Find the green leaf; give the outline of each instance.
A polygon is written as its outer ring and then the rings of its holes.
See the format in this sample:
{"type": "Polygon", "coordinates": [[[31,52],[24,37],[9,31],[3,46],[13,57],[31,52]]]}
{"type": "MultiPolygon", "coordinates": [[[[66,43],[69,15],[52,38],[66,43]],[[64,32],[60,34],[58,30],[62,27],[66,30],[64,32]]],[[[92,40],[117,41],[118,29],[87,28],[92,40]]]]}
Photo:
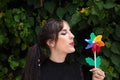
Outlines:
{"type": "Polygon", "coordinates": [[[27,44],[25,43],[23,43],[21,47],[22,52],[23,51],[27,48],[27,44]]]}
{"type": "Polygon", "coordinates": [[[118,75],[115,71],[114,67],[110,66],[108,69],[109,73],[114,77],[118,78],[118,75]]]}
{"type": "Polygon", "coordinates": [[[120,66],[116,66],[115,64],[115,68],[120,74],[120,67],[119,69],[120,66]]]}
{"type": "Polygon", "coordinates": [[[93,6],[93,1],[92,0],[88,0],[86,4],[88,6],[93,6]]]}
{"type": "Polygon", "coordinates": [[[9,68],[5,67],[3,68],[2,69],[2,73],[7,74],[8,70],[8,69],[9,68]]]}
{"type": "Polygon", "coordinates": [[[99,20],[97,16],[95,15],[91,15],[89,19],[90,23],[91,22],[95,25],[99,23],[99,20]]]}
{"type": "Polygon", "coordinates": [[[21,80],[21,76],[19,76],[21,75],[17,76],[15,80],[21,80]]]}
{"type": "Polygon", "coordinates": [[[91,11],[89,8],[85,8],[85,16],[86,16],[90,15],[91,11]]]}
{"type": "Polygon", "coordinates": [[[119,14],[120,9],[120,5],[116,5],[115,10],[115,12],[119,14]]]}
{"type": "Polygon", "coordinates": [[[101,58],[101,66],[103,70],[107,70],[110,64],[108,60],[102,57],[101,58]]]}
{"type": "Polygon", "coordinates": [[[32,17],[28,17],[29,23],[31,28],[32,25],[33,27],[35,23],[34,22],[34,18],[32,17]]]}
{"type": "Polygon", "coordinates": [[[19,62],[19,67],[24,68],[25,66],[25,59],[20,59],[19,62]]]}
{"type": "Polygon", "coordinates": [[[70,26],[71,24],[72,26],[78,23],[82,18],[81,19],[81,14],[76,13],[74,14],[73,14],[70,22],[70,26]]]}
{"type": "Polygon", "coordinates": [[[104,28],[100,27],[96,27],[98,28],[93,28],[95,29],[95,33],[98,34],[103,34],[104,32],[104,28]]]}
{"type": "Polygon", "coordinates": [[[102,49],[102,51],[106,57],[110,57],[113,53],[114,52],[110,52],[112,51],[108,48],[104,47],[100,48],[102,49]]]}
{"type": "Polygon", "coordinates": [[[96,7],[98,6],[92,6],[91,10],[91,14],[94,15],[99,15],[98,10],[100,10],[96,7]]]}
{"type": "Polygon", "coordinates": [[[59,9],[58,7],[56,13],[58,17],[62,19],[62,18],[64,15],[66,11],[64,8],[59,7],[59,9]]]}
{"type": "Polygon", "coordinates": [[[103,5],[104,5],[103,1],[96,1],[95,3],[98,7],[101,11],[103,9],[103,5]]]}
{"type": "MultiPolygon", "coordinates": [[[[92,58],[88,57],[84,59],[86,60],[86,61],[90,66],[94,66],[94,60],[92,58]]],[[[101,63],[101,58],[98,56],[96,59],[96,67],[99,67],[101,63]]]]}
{"type": "MultiPolygon", "coordinates": [[[[28,28],[24,28],[24,30],[20,32],[20,37],[24,39],[24,38],[29,36],[30,32],[29,32],[28,28]]],[[[30,26],[28,25],[30,24],[26,25],[26,26],[30,26]]]]}
{"type": "Polygon", "coordinates": [[[2,64],[4,63],[0,63],[0,80],[1,80],[2,77],[6,75],[7,75],[8,72],[8,68],[3,65],[2,64]]]}
{"type": "Polygon", "coordinates": [[[120,67],[120,63],[119,59],[120,61],[120,56],[118,55],[112,54],[112,56],[110,57],[113,64],[114,64],[118,67],[120,67]]]}
{"type": "Polygon", "coordinates": [[[94,60],[92,58],[88,57],[84,59],[86,60],[86,61],[90,66],[94,66],[94,60]]]}
{"type": "Polygon", "coordinates": [[[71,4],[66,7],[66,8],[70,15],[74,14],[74,13],[76,10],[76,6],[72,4],[71,4]]]}
{"type": "Polygon", "coordinates": [[[3,44],[4,40],[5,40],[5,36],[4,35],[0,35],[0,45],[3,44]]]}
{"type": "Polygon", "coordinates": [[[10,64],[11,69],[15,70],[15,68],[19,66],[19,63],[16,61],[11,61],[10,64]]]}
{"type": "Polygon", "coordinates": [[[112,52],[117,54],[120,55],[120,43],[118,42],[113,42],[111,46],[111,50],[112,52]]]}
{"type": "Polygon", "coordinates": [[[110,1],[106,1],[105,5],[104,3],[104,8],[107,9],[109,9],[115,7],[116,5],[114,2],[110,1]]]}
{"type": "Polygon", "coordinates": [[[106,41],[105,44],[106,47],[109,48],[111,47],[111,43],[106,41]]]}
{"type": "Polygon", "coordinates": [[[16,44],[20,44],[21,40],[19,37],[16,37],[16,44]]]}
{"type": "Polygon", "coordinates": [[[15,15],[14,18],[15,21],[18,22],[20,21],[20,16],[19,15],[15,15]]]}
{"type": "Polygon", "coordinates": [[[10,55],[8,59],[8,61],[12,70],[16,70],[14,69],[19,66],[19,63],[16,61],[14,61],[14,55],[10,55]]]}
{"type": "Polygon", "coordinates": [[[45,9],[51,14],[53,14],[53,12],[55,8],[55,3],[52,1],[48,1],[50,2],[46,2],[44,5],[45,9]]]}
{"type": "Polygon", "coordinates": [[[113,80],[111,74],[107,72],[106,71],[106,75],[105,80],[113,80]]]}
{"type": "Polygon", "coordinates": [[[27,20],[26,18],[27,16],[24,11],[20,16],[20,18],[22,21],[27,20]]]}

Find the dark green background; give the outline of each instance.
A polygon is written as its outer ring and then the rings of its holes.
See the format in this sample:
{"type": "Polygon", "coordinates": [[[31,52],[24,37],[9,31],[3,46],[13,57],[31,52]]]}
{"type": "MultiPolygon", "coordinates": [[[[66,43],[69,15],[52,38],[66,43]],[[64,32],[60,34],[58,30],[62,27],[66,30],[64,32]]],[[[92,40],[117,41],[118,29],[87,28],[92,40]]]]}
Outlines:
{"type": "Polygon", "coordinates": [[[101,48],[101,52],[97,54],[100,55],[102,60],[102,64],[101,64],[100,68],[104,70],[106,74],[106,76],[105,80],[119,80],[120,68],[120,4],[119,0],[0,0],[0,80],[20,80],[23,68],[24,68],[25,60],[26,55],[28,50],[36,41],[36,36],[39,31],[45,24],[47,19],[52,18],[59,18],[67,20],[69,22],[72,31],[75,36],[75,46],[76,50],[75,54],[71,56],[72,61],[79,61],[81,65],[85,65],[89,67],[89,66],[85,61],[84,57],[92,57],[93,55],[90,50],[86,50],[83,48],[85,48],[87,44],[84,40],[85,38],[89,39],[89,36],[91,32],[93,32],[97,35],[101,34],[103,36],[102,40],[105,42],[105,46],[101,48]],[[86,10],[82,13],[80,12],[83,7],[86,10]]]}

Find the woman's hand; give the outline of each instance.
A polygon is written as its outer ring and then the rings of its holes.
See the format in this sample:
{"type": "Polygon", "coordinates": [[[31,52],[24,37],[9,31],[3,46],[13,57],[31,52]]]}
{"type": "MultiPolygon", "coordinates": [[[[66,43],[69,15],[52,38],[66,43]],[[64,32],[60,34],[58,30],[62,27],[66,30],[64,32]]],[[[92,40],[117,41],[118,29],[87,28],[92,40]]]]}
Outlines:
{"type": "Polygon", "coordinates": [[[97,68],[94,68],[90,70],[93,74],[92,79],[93,80],[104,80],[105,76],[105,74],[101,69],[97,68]]]}

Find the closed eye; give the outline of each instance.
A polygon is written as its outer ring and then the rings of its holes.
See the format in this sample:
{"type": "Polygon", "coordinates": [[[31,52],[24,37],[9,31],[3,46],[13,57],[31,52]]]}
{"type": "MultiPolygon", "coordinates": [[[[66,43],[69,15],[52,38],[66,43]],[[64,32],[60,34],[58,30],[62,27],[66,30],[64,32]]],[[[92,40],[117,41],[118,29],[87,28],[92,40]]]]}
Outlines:
{"type": "Polygon", "coordinates": [[[67,34],[67,30],[65,29],[64,29],[61,31],[61,35],[66,35],[67,34]]]}

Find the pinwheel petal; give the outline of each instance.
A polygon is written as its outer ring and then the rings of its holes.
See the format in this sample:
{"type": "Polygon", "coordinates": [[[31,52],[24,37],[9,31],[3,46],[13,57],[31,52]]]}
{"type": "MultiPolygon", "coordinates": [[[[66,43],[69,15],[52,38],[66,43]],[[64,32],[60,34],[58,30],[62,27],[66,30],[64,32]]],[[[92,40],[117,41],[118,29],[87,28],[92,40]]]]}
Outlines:
{"type": "Polygon", "coordinates": [[[100,52],[100,47],[98,43],[94,43],[92,48],[93,54],[96,50],[96,52],[100,52]]]}
{"type": "Polygon", "coordinates": [[[93,33],[90,34],[90,39],[93,41],[95,38],[97,36],[93,33]]]}
{"type": "Polygon", "coordinates": [[[100,53],[98,52],[100,52],[100,47],[98,46],[96,46],[96,52],[100,53]]]}
{"type": "Polygon", "coordinates": [[[85,40],[87,43],[92,44],[92,40],[88,39],[85,39],[85,40]]]}
{"type": "Polygon", "coordinates": [[[97,42],[100,47],[105,45],[103,41],[99,41],[97,42]]]}
{"type": "Polygon", "coordinates": [[[87,47],[84,48],[87,49],[92,48],[93,44],[88,44],[87,47]]]}
{"type": "Polygon", "coordinates": [[[101,41],[102,37],[102,35],[99,35],[95,37],[94,40],[95,42],[100,41],[101,41]]]}
{"type": "Polygon", "coordinates": [[[96,50],[96,45],[94,43],[92,47],[93,55],[96,50]]]}

